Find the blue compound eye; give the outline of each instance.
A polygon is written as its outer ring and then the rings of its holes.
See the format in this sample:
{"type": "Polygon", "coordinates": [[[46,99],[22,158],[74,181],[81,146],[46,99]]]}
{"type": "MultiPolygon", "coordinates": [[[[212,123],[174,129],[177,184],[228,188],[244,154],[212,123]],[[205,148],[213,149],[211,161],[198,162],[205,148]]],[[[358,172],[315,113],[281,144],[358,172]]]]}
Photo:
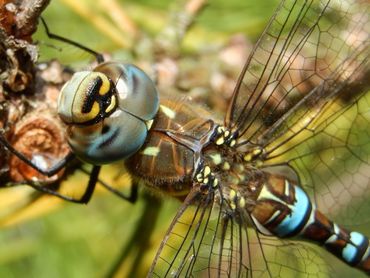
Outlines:
{"type": "Polygon", "coordinates": [[[81,159],[94,164],[104,164],[127,158],[140,149],[146,138],[150,124],[157,112],[159,107],[158,93],[152,80],[140,69],[132,65],[113,62],[108,62],[99,65],[92,72],[86,71],[75,73],[70,81],[65,84],[60,93],[58,101],[58,113],[61,118],[68,126],[68,141],[72,149],[81,159]]]}

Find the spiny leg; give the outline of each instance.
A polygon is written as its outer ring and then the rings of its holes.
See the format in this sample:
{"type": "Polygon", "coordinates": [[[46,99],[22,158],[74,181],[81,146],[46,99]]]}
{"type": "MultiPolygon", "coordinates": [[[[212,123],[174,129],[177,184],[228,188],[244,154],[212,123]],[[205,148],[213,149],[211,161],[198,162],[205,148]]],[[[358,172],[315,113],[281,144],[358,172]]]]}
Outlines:
{"type": "Polygon", "coordinates": [[[101,168],[101,166],[96,166],[94,165],[90,174],[89,178],[88,185],[84,194],[78,202],[81,203],[88,203],[91,198],[93,193],[95,189],[96,184],[98,180],[99,175],[101,168]]]}
{"type": "Polygon", "coordinates": [[[39,191],[45,193],[58,197],[66,201],[77,203],[84,204],[88,203],[91,198],[96,186],[96,183],[99,181],[98,178],[100,172],[101,166],[94,166],[89,176],[89,180],[85,191],[81,198],[74,198],[63,194],[56,191],[59,186],[57,185],[62,181],[58,181],[51,184],[44,184],[37,182],[33,181],[15,182],[10,182],[6,184],[6,187],[12,187],[22,185],[26,185],[30,186],[39,191]],[[52,188],[56,186],[56,189],[52,188]]]}

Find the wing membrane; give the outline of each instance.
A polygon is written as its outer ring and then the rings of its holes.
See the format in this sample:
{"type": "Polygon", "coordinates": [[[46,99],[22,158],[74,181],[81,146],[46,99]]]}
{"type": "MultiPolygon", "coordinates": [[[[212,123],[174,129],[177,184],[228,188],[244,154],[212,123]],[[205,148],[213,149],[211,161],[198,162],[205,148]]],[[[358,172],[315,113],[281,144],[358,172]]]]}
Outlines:
{"type": "MultiPolygon", "coordinates": [[[[330,104],[330,110],[339,110],[335,115],[330,112],[322,112],[321,116],[310,123],[292,140],[279,139],[286,142],[280,148],[275,148],[279,140],[267,147],[267,150],[272,150],[266,162],[272,164],[286,162],[290,163],[300,174],[302,185],[310,192],[319,208],[341,224],[352,225],[367,222],[369,219],[370,205],[369,201],[370,195],[370,135],[369,131],[370,109],[370,93],[359,99],[351,106],[342,107],[340,103],[334,103],[330,104]]],[[[365,230],[366,235],[369,232],[365,230]]]]}
{"type": "Polygon", "coordinates": [[[172,223],[160,247],[148,276],[153,277],[288,277],[285,275],[292,275],[290,277],[315,277],[319,274],[328,274],[327,265],[317,253],[313,253],[311,248],[302,244],[288,243],[275,238],[262,236],[252,227],[248,228],[248,213],[243,209],[238,209],[231,211],[228,203],[219,190],[206,193],[195,187],[188,196],[172,223]]]}
{"type": "MultiPolygon", "coordinates": [[[[295,1],[289,0],[282,2],[257,44],[239,78],[225,121],[226,125],[233,130],[238,130],[240,135],[246,135],[246,139],[255,143],[264,143],[271,140],[274,133],[284,122],[281,116],[285,118],[294,111],[305,108],[307,110],[316,109],[315,101],[323,96],[329,101],[341,92],[340,88],[329,92],[328,88],[334,84],[340,87],[357,80],[353,77],[353,73],[359,73],[363,69],[368,67],[368,61],[363,61],[369,54],[368,21],[368,6],[365,2],[351,1],[295,1]]],[[[287,125],[284,130],[290,129],[287,125]]]]}
{"type": "Polygon", "coordinates": [[[311,195],[320,209],[342,224],[357,224],[367,222],[370,211],[370,164],[370,106],[369,83],[370,78],[369,59],[370,54],[369,21],[370,8],[367,1],[289,1],[282,2],[256,46],[239,79],[225,122],[231,128],[238,131],[243,137],[238,144],[242,145],[251,142],[264,147],[266,151],[266,165],[289,163],[299,172],[302,185],[311,195]]]}
{"type": "MultiPolygon", "coordinates": [[[[369,85],[369,9],[367,1],[317,1],[287,0],[282,2],[259,41],[241,74],[233,95],[225,120],[225,125],[239,134],[238,147],[251,143],[265,147],[265,165],[290,164],[299,172],[302,184],[314,197],[320,208],[326,208],[328,213],[342,223],[354,223],[358,220],[368,218],[370,206],[366,200],[370,194],[369,180],[370,146],[370,97],[367,92],[369,85]]],[[[195,185],[171,225],[153,263],[149,276],[170,277],[311,277],[336,275],[315,251],[304,243],[287,242],[258,234],[250,224],[247,212],[243,209],[231,209],[222,192],[229,187],[226,183],[224,188],[203,192],[195,185]]]]}

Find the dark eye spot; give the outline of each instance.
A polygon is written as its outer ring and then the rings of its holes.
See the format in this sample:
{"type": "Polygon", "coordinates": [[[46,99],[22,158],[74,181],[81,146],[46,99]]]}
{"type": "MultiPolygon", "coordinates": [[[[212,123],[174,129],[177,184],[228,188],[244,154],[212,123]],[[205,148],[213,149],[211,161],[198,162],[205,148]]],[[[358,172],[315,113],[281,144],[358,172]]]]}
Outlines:
{"type": "Polygon", "coordinates": [[[102,134],[108,133],[110,129],[111,128],[107,125],[104,125],[102,130],[102,134]]]}

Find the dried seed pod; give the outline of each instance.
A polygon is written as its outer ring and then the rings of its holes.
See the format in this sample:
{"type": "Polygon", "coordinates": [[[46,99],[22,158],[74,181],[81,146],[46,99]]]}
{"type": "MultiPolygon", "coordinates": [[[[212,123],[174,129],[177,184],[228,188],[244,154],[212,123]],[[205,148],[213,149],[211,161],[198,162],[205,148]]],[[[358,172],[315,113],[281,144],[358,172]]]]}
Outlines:
{"type": "MultiPolygon", "coordinates": [[[[23,154],[36,164],[42,168],[47,169],[58,162],[67,155],[69,149],[64,135],[63,128],[59,123],[55,115],[53,115],[46,110],[36,110],[27,115],[17,124],[13,133],[10,139],[10,141],[14,148],[23,154]]],[[[37,171],[23,162],[13,154],[9,160],[9,172],[11,180],[17,182],[25,181],[52,182],[60,178],[63,174],[64,170],[51,177],[47,177],[41,174],[37,171]]]]}

